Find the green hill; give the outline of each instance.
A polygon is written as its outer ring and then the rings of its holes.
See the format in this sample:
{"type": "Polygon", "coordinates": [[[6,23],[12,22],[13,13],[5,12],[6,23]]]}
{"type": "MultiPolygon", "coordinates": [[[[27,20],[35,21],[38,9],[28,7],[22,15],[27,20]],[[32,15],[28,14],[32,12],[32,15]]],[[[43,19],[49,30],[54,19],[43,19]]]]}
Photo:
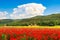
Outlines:
{"type": "Polygon", "coordinates": [[[54,14],[43,16],[38,16],[30,18],[24,19],[14,19],[16,20],[8,19],[4,19],[0,20],[0,26],[5,26],[3,25],[12,26],[24,26],[33,25],[37,25],[41,26],[39,25],[44,26],[51,26],[60,25],[60,13],[58,14],[54,14]]]}

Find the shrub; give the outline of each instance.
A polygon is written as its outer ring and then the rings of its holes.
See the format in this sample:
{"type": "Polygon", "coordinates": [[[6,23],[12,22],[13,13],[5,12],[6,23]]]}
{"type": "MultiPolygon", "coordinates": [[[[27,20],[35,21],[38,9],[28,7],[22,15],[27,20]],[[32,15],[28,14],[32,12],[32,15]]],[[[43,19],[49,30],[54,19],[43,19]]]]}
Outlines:
{"type": "Polygon", "coordinates": [[[50,26],[55,26],[55,22],[51,21],[47,24],[50,26]]]}

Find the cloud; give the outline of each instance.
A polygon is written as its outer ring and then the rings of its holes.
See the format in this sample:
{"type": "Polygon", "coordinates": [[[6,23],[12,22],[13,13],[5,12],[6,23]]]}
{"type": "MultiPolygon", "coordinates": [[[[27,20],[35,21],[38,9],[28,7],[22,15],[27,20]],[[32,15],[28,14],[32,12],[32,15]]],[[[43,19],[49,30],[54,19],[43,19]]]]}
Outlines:
{"type": "Polygon", "coordinates": [[[6,11],[2,12],[0,10],[0,19],[7,19],[7,15],[8,13],[6,11]]]}
{"type": "Polygon", "coordinates": [[[5,11],[3,12],[0,11],[0,19],[19,19],[30,18],[36,16],[40,15],[38,16],[43,15],[44,11],[46,8],[46,7],[41,4],[35,3],[27,3],[29,4],[25,4],[17,6],[17,8],[14,8],[12,13],[11,14],[5,11]]]}
{"type": "Polygon", "coordinates": [[[46,7],[41,4],[35,3],[29,3],[27,4],[19,5],[18,7],[13,9],[13,13],[11,14],[10,15],[11,19],[19,19],[28,18],[40,15],[43,15],[44,11],[46,8],[46,7]]]}

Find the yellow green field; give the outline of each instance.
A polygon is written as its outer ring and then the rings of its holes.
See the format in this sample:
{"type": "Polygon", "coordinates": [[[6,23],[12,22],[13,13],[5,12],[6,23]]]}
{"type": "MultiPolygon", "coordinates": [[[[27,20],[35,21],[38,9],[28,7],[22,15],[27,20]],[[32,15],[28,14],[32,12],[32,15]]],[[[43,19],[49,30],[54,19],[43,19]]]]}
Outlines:
{"type": "Polygon", "coordinates": [[[60,28],[60,26],[0,26],[0,28],[4,27],[9,28],[60,28]]]}

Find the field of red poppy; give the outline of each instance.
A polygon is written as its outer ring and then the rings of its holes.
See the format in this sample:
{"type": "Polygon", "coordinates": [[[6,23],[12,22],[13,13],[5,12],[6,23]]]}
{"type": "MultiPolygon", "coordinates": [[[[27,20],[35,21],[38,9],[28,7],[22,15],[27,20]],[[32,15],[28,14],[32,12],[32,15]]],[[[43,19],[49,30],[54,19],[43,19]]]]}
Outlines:
{"type": "Polygon", "coordinates": [[[0,40],[60,40],[60,28],[9,28],[3,27],[5,28],[0,28],[0,40]]]}

